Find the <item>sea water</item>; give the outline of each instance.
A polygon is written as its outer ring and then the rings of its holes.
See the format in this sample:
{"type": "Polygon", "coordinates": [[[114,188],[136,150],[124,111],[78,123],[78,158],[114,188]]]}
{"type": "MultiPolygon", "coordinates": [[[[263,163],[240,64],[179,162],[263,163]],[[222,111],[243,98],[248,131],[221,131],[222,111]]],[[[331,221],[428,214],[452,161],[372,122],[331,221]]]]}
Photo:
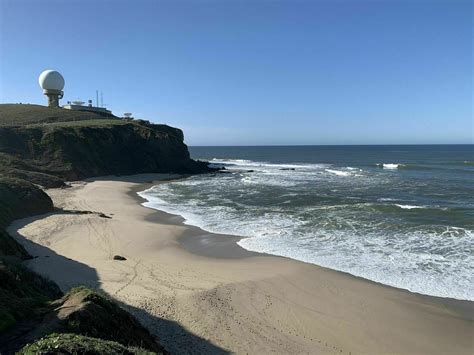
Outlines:
{"type": "Polygon", "coordinates": [[[258,147],[190,147],[192,158],[210,161],[213,166],[224,167],[230,173],[194,176],[185,180],[161,184],[141,193],[148,201],[147,206],[183,216],[188,224],[196,225],[211,232],[245,236],[239,243],[244,249],[288,257],[342,271],[374,281],[424,294],[461,299],[474,300],[474,260],[473,256],[474,206],[474,145],[450,145],[426,146],[286,146],[258,147]]]}

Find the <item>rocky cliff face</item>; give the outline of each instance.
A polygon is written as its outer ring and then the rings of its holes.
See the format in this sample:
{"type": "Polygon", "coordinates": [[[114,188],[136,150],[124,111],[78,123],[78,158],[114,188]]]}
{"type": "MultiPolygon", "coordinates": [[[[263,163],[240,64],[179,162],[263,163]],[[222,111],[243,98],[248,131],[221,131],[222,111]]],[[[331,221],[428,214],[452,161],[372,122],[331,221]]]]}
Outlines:
{"type": "Polygon", "coordinates": [[[24,248],[6,233],[4,229],[11,221],[29,216],[53,211],[53,203],[47,194],[37,187],[30,183],[24,180],[0,177],[0,257],[5,256],[14,256],[22,259],[26,259],[30,257],[24,248]]]}
{"type": "Polygon", "coordinates": [[[209,171],[207,164],[194,161],[190,157],[187,147],[183,141],[183,134],[181,130],[167,126],[151,124],[144,122],[129,122],[116,119],[104,119],[102,120],[71,122],[64,122],[48,124],[37,124],[22,126],[0,127],[0,151],[22,161],[28,165],[27,170],[50,174],[67,180],[71,180],[103,175],[118,174],[161,173],[200,173],[209,171]]]}

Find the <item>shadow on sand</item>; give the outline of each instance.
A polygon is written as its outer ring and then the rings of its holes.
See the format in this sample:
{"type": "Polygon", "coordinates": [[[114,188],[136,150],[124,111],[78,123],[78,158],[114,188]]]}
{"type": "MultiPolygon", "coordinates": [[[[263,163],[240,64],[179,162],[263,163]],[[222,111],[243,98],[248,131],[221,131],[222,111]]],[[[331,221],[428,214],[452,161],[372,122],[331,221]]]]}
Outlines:
{"type": "MultiPolygon", "coordinates": [[[[168,351],[173,354],[229,354],[230,352],[190,332],[175,321],[163,319],[152,315],[142,309],[125,304],[115,299],[103,291],[96,270],[84,264],[60,255],[48,248],[25,238],[16,231],[38,218],[43,218],[48,215],[43,215],[15,221],[9,228],[9,234],[22,244],[34,258],[24,262],[30,269],[59,284],[63,292],[67,292],[71,288],[83,285],[94,289],[112,299],[123,308],[132,314],[156,337],[158,342],[168,351]],[[57,268],[63,270],[61,277],[51,271],[57,268]]],[[[22,346],[38,337],[37,324],[22,324],[22,329],[14,329],[1,337],[4,354],[17,350],[22,346]]]]}

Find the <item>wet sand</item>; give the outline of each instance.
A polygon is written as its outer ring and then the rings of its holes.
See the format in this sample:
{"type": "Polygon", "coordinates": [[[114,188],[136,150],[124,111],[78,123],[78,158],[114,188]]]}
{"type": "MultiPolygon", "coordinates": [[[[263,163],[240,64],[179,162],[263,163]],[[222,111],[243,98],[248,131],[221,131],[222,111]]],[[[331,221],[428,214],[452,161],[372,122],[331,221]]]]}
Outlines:
{"type": "Polygon", "coordinates": [[[15,221],[8,230],[37,258],[27,262],[31,268],[57,282],[63,290],[82,284],[100,289],[119,301],[132,312],[174,353],[310,353],[379,354],[383,353],[424,354],[469,354],[473,352],[473,302],[425,296],[386,286],[339,272],[285,258],[249,252],[237,245],[238,237],[213,234],[184,224],[181,217],[143,207],[136,193],[152,185],[153,181],[175,178],[168,175],[138,175],[127,177],[107,177],[76,183],[70,189],[51,189],[47,191],[62,212],[15,221]],[[111,218],[101,217],[97,214],[71,214],[70,210],[85,210],[103,213],[111,218]],[[113,261],[113,255],[125,256],[127,261],[113,261]]]}

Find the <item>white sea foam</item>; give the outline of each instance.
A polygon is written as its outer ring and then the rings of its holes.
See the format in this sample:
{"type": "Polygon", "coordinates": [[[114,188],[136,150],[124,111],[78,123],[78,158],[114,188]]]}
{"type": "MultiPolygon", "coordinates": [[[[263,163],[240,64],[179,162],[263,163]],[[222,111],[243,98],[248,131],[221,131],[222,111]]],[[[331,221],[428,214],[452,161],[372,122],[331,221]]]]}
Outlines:
{"type": "MultiPolygon", "coordinates": [[[[435,242],[432,238],[438,239],[436,235],[422,235],[415,233],[402,236],[406,241],[404,248],[389,251],[385,238],[374,235],[368,235],[369,243],[363,243],[355,234],[351,237],[345,232],[319,230],[311,242],[316,248],[305,248],[299,243],[283,238],[278,238],[274,236],[256,236],[240,240],[238,244],[248,250],[273,254],[284,256],[345,272],[396,287],[404,288],[414,292],[442,297],[461,299],[474,300],[473,287],[469,273],[464,264],[472,264],[473,260],[472,255],[465,255],[463,260],[450,259],[432,252],[420,252],[417,250],[426,247],[418,241],[429,238],[431,242],[435,242]],[[436,267],[443,267],[444,273],[432,272],[436,267]],[[335,246],[339,252],[334,253],[335,246]]],[[[463,229],[463,238],[466,238],[466,231],[463,229]]],[[[449,242],[439,248],[447,247],[449,242]]],[[[449,236],[455,231],[450,231],[449,236]]]]}
{"type": "MultiPolygon", "coordinates": [[[[356,179],[339,177],[355,176],[355,168],[334,168],[327,164],[275,164],[238,159],[215,160],[225,164],[235,164],[227,168],[237,170],[248,167],[256,172],[247,174],[225,174],[216,178],[196,177],[185,180],[158,185],[138,194],[148,201],[143,204],[148,207],[183,216],[185,223],[198,226],[210,232],[246,236],[238,244],[249,250],[284,256],[342,271],[389,285],[431,295],[474,300],[474,286],[471,281],[474,271],[472,249],[473,231],[455,226],[433,226],[426,228],[416,225],[408,225],[398,230],[398,225],[388,220],[376,220],[380,214],[394,215],[393,210],[388,213],[376,208],[386,201],[401,209],[434,208],[406,197],[399,199],[383,197],[368,200],[365,191],[372,185],[390,186],[394,175],[381,172],[365,172],[356,179]],[[305,195],[322,186],[326,187],[313,194],[310,200],[305,195]],[[344,202],[333,200],[335,194],[346,196],[344,202]],[[294,204],[304,198],[302,206],[294,204]],[[279,170],[288,167],[296,170],[279,170]]],[[[413,216],[401,211],[397,215],[413,216]]]]}
{"type": "Polygon", "coordinates": [[[252,162],[251,160],[239,159],[228,159],[214,158],[210,161],[215,161],[224,162],[222,161],[229,163],[243,164],[252,162]]]}
{"type": "Polygon", "coordinates": [[[327,169],[324,170],[326,171],[333,174],[340,176],[350,176],[351,174],[350,172],[337,170],[327,169]]]}
{"type": "Polygon", "coordinates": [[[307,164],[303,163],[299,164],[291,164],[275,163],[263,162],[239,159],[223,159],[213,158],[210,162],[211,164],[222,165],[226,166],[227,169],[241,169],[247,167],[258,167],[262,168],[283,169],[321,169],[325,167],[329,166],[329,164],[307,164]]]}
{"type": "Polygon", "coordinates": [[[407,210],[414,209],[424,209],[428,207],[424,206],[408,205],[396,204],[394,205],[402,209],[409,209],[407,210]]]}
{"type": "Polygon", "coordinates": [[[254,171],[241,178],[241,182],[245,184],[287,187],[295,186],[301,183],[305,183],[310,179],[316,180],[319,179],[319,174],[325,174],[324,168],[330,167],[330,164],[317,164],[297,163],[293,164],[273,163],[258,161],[254,161],[239,159],[220,159],[214,158],[211,162],[213,166],[224,166],[228,171],[240,173],[245,170],[251,170],[254,171]]]}
{"type": "Polygon", "coordinates": [[[253,177],[248,176],[246,176],[242,178],[241,181],[246,184],[255,184],[258,183],[251,178],[253,177]]]}
{"type": "Polygon", "coordinates": [[[399,168],[399,167],[403,166],[403,164],[397,163],[378,163],[377,166],[382,166],[384,170],[385,169],[394,170],[399,168]]]}

